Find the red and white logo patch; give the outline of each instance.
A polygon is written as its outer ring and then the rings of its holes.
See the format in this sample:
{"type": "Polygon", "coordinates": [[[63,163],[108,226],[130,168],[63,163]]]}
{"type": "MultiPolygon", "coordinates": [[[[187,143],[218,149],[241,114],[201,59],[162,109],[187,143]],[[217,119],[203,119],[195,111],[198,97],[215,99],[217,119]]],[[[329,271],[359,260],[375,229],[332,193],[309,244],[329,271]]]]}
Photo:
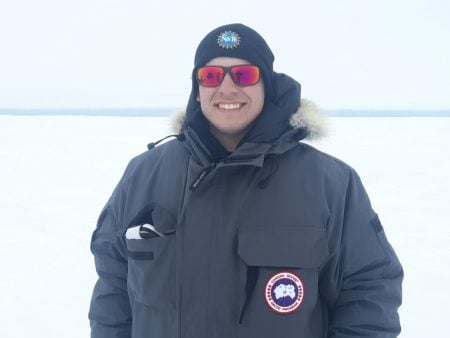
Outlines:
{"type": "Polygon", "coordinates": [[[267,283],[265,289],[265,296],[266,302],[273,311],[282,314],[288,314],[298,309],[303,300],[304,294],[304,289],[302,281],[300,277],[290,272],[281,272],[272,276],[267,283]]]}

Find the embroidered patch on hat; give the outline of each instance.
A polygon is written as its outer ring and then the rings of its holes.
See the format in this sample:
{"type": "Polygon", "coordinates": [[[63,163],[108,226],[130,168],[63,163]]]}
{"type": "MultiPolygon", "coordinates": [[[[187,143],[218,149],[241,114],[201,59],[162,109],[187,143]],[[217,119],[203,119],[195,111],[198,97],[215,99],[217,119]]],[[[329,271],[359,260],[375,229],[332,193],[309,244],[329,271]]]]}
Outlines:
{"type": "Polygon", "coordinates": [[[240,36],[235,32],[230,31],[227,31],[223,32],[218,36],[217,41],[218,45],[223,48],[230,49],[238,47],[240,43],[240,36]]]}
{"type": "Polygon", "coordinates": [[[281,272],[272,276],[265,286],[265,299],[270,308],[274,311],[281,314],[288,314],[298,309],[302,302],[303,301],[304,291],[302,280],[295,274],[288,272],[281,272]]]}

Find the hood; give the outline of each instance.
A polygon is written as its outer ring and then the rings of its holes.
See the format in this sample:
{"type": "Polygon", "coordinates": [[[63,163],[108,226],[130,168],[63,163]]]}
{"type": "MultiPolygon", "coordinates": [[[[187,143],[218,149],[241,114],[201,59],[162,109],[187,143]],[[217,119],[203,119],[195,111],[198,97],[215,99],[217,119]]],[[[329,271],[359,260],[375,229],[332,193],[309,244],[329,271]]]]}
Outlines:
{"type": "MultiPolygon", "coordinates": [[[[318,106],[312,101],[308,99],[301,99],[299,107],[296,112],[291,115],[289,123],[294,129],[306,129],[306,140],[312,141],[320,139],[326,136],[327,132],[327,123],[325,115],[320,110],[318,106]]],[[[180,133],[183,125],[186,119],[186,111],[180,111],[173,116],[171,122],[171,128],[174,133],[180,133]]]]}

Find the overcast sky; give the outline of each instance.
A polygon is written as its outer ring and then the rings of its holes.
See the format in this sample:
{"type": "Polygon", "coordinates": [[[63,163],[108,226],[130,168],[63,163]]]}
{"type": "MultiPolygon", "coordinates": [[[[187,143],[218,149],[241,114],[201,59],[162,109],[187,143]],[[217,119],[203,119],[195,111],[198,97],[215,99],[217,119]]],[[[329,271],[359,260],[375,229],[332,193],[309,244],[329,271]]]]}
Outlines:
{"type": "Polygon", "coordinates": [[[253,27],[265,37],[275,54],[275,70],[294,76],[302,85],[302,96],[310,98],[326,109],[348,108],[359,109],[450,109],[450,0],[321,0],[295,1],[233,0],[223,1],[191,0],[187,1],[119,0],[0,0],[0,108],[23,107],[31,108],[180,107],[185,105],[190,89],[190,77],[195,49],[200,40],[212,29],[226,23],[241,22],[253,27]]]}

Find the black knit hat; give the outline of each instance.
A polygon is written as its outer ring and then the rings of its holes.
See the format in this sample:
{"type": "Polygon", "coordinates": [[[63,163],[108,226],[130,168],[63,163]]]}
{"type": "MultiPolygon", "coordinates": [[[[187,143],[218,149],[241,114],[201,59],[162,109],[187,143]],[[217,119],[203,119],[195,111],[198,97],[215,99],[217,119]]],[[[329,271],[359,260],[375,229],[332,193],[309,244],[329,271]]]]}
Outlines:
{"type": "Polygon", "coordinates": [[[198,84],[196,78],[196,71],[213,59],[217,57],[232,57],[246,60],[260,68],[265,90],[266,100],[271,98],[273,95],[272,81],[274,56],[268,45],[261,35],[249,27],[242,24],[237,23],[222,26],[215,29],[206,35],[200,43],[196,50],[193,74],[193,90],[197,90],[198,84]]]}

